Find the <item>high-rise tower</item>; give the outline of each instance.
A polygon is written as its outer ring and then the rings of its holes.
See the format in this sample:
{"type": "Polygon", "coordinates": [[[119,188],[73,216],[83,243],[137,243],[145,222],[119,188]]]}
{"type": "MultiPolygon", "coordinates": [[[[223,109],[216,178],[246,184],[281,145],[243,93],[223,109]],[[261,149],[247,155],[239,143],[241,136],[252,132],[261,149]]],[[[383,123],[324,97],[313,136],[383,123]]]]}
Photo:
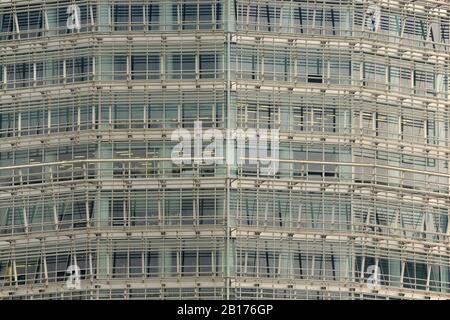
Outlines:
{"type": "MultiPolygon", "coordinates": [[[[450,298],[449,206],[449,143],[450,5],[448,0],[395,1],[391,0],[174,0],[82,0],[0,1],[0,298],[164,299],[197,298],[299,299],[450,298]],[[174,162],[175,132],[188,132],[206,145],[218,139],[207,131],[228,136],[228,131],[252,133],[258,140],[263,132],[277,132],[277,151],[258,154],[258,161],[251,162],[251,136],[247,136],[245,153],[236,152],[234,138],[222,154],[214,150],[210,161],[192,145],[192,161],[174,162]],[[246,161],[220,161],[215,158],[230,159],[230,152],[246,161]],[[263,171],[268,162],[277,164],[277,170],[263,171]]],[[[273,150],[273,140],[266,147],[273,150]]]]}

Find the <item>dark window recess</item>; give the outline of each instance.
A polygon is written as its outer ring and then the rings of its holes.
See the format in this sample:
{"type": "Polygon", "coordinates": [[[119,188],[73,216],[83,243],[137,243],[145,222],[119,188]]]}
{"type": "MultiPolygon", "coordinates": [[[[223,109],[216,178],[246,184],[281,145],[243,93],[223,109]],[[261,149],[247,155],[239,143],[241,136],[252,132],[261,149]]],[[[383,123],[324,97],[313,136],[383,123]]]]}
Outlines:
{"type": "Polygon", "coordinates": [[[129,15],[129,11],[130,9],[128,4],[121,4],[119,5],[115,5],[114,8],[114,18],[115,30],[118,31],[128,30],[129,15]]]}
{"type": "Polygon", "coordinates": [[[134,30],[144,30],[144,16],[143,5],[131,5],[130,11],[131,13],[131,29],[134,30]]]}
{"type": "Polygon", "coordinates": [[[118,4],[114,6],[113,21],[114,19],[114,27],[116,31],[126,31],[131,25],[131,30],[143,30],[147,28],[149,30],[159,30],[159,6],[154,4],[142,5],[138,5],[118,4]]]}
{"type": "Polygon", "coordinates": [[[157,277],[159,274],[159,263],[160,265],[159,258],[159,252],[153,251],[152,252],[148,252],[147,257],[147,276],[150,277],[157,277]]]}
{"type": "Polygon", "coordinates": [[[122,278],[126,277],[127,271],[128,260],[127,253],[125,252],[116,252],[114,253],[113,262],[113,278],[122,278]]]}
{"type": "Polygon", "coordinates": [[[68,267],[72,264],[73,258],[69,255],[59,255],[57,256],[47,256],[46,260],[47,264],[47,268],[48,276],[50,282],[61,281],[66,281],[68,276],[67,271],[68,267]]]}
{"type": "Polygon", "coordinates": [[[192,225],[193,223],[193,200],[191,199],[182,199],[182,210],[181,214],[182,218],[182,222],[180,222],[184,225],[192,225]]]}
{"type": "Polygon", "coordinates": [[[136,251],[138,252],[130,252],[129,255],[129,277],[134,277],[134,278],[142,276],[142,255],[140,251],[136,251]]]}
{"type": "Polygon", "coordinates": [[[216,206],[214,197],[211,199],[200,199],[199,202],[199,219],[200,219],[199,223],[202,224],[212,224],[214,223],[215,215],[215,210],[216,206]]]}
{"type": "Polygon", "coordinates": [[[200,55],[200,78],[214,78],[216,66],[216,55],[212,54],[208,54],[206,55],[200,55]]]}
{"type": "Polygon", "coordinates": [[[125,56],[115,56],[114,59],[114,80],[126,80],[127,78],[127,57],[125,56]]]}
{"type": "Polygon", "coordinates": [[[212,274],[212,252],[210,251],[204,251],[202,250],[198,252],[198,270],[200,275],[208,275],[212,274]]]}
{"type": "Polygon", "coordinates": [[[71,60],[66,60],[66,67],[67,81],[70,82],[87,81],[89,78],[89,74],[91,70],[92,66],[91,60],[87,57],[78,57],[71,60]]]}
{"type": "Polygon", "coordinates": [[[126,213],[128,212],[129,206],[127,201],[121,200],[113,200],[110,204],[110,211],[112,211],[112,225],[115,226],[124,226],[125,224],[126,213]]]}
{"type": "MultiPolygon", "coordinates": [[[[62,204],[59,208],[59,229],[81,228],[86,227],[87,223],[87,218],[89,214],[87,211],[86,203],[82,201],[66,204],[62,204]]],[[[94,204],[92,200],[87,204],[90,211],[94,204]]]]}
{"type": "Polygon", "coordinates": [[[441,41],[444,42],[447,40],[447,42],[450,38],[450,28],[448,24],[441,24],[441,41]]]}
{"type": "Polygon", "coordinates": [[[131,64],[132,80],[145,80],[160,79],[160,60],[159,56],[131,56],[131,64]]]}
{"type": "Polygon", "coordinates": [[[39,9],[38,11],[22,12],[17,12],[17,19],[19,27],[21,38],[30,38],[37,37],[41,36],[41,32],[43,20],[42,17],[42,13],[39,9]]]}
{"type": "Polygon", "coordinates": [[[0,39],[3,40],[11,40],[13,37],[14,26],[13,19],[13,15],[10,13],[6,14],[4,14],[1,23],[1,27],[0,31],[2,34],[6,33],[4,34],[6,35],[2,35],[0,39]]]}
{"type": "Polygon", "coordinates": [[[182,4],[182,15],[181,13],[182,19],[182,28],[187,30],[188,29],[194,29],[196,28],[197,16],[197,5],[195,4],[182,4]]]}
{"type": "Polygon", "coordinates": [[[146,79],[147,67],[147,57],[145,56],[133,56],[131,59],[131,63],[132,79],[135,80],[144,80],[146,79]]]}
{"type": "Polygon", "coordinates": [[[195,76],[195,56],[193,55],[177,55],[173,56],[173,77],[176,79],[193,79],[195,76]]]}
{"type": "Polygon", "coordinates": [[[191,276],[195,274],[197,262],[196,251],[186,250],[185,250],[181,252],[181,275],[184,276],[191,276]]]}
{"type": "Polygon", "coordinates": [[[323,79],[321,75],[308,75],[308,82],[311,83],[323,83],[323,79]]]}
{"type": "Polygon", "coordinates": [[[159,6],[154,4],[149,4],[147,7],[147,19],[148,29],[151,30],[159,30],[159,6]]]}
{"type": "MultiPolygon", "coordinates": [[[[180,5],[174,5],[172,9],[173,20],[176,21],[178,20],[178,11],[180,11],[181,24],[181,28],[185,30],[192,29],[212,29],[213,27],[212,21],[213,15],[213,5],[210,3],[194,4],[190,4],[184,3],[180,5]]],[[[220,20],[221,12],[221,7],[216,5],[216,19],[219,18],[220,20]]]]}
{"type": "Polygon", "coordinates": [[[0,115],[0,138],[9,137],[13,135],[13,131],[15,130],[15,126],[16,118],[14,114],[10,113],[3,113],[1,114],[0,115]]]}
{"type": "Polygon", "coordinates": [[[199,4],[199,29],[212,29],[212,23],[211,25],[212,19],[212,5],[209,3],[205,4],[199,4]]]}
{"type": "Polygon", "coordinates": [[[32,75],[32,71],[33,65],[31,64],[26,63],[22,63],[20,64],[16,64],[15,69],[15,75],[16,87],[29,87],[32,75]]]}
{"type": "Polygon", "coordinates": [[[147,56],[147,66],[148,74],[147,78],[150,79],[159,79],[160,77],[160,57],[158,56],[147,56]]]}

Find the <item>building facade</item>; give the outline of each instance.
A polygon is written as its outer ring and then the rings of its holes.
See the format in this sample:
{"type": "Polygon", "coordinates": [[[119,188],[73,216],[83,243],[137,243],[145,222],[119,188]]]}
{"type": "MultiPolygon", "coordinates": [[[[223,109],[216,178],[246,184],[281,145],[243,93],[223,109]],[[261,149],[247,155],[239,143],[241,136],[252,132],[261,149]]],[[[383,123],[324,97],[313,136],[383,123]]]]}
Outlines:
{"type": "MultiPolygon", "coordinates": [[[[445,299],[450,297],[449,204],[449,113],[450,9],[448,0],[373,0],[176,0],[84,0],[0,1],[0,299],[266,299],[445,299]],[[204,160],[178,163],[173,156],[179,140],[172,138],[175,131],[194,133],[201,125],[203,133],[241,129],[258,134],[266,131],[277,132],[277,153],[267,153],[252,163],[249,144],[240,155],[245,161],[206,161],[205,153],[194,153],[204,160]],[[276,170],[263,171],[266,163],[277,163],[276,170]]],[[[235,139],[223,153],[209,152],[214,159],[235,154],[235,139]]],[[[215,136],[203,134],[202,143],[217,141],[215,136]]]]}

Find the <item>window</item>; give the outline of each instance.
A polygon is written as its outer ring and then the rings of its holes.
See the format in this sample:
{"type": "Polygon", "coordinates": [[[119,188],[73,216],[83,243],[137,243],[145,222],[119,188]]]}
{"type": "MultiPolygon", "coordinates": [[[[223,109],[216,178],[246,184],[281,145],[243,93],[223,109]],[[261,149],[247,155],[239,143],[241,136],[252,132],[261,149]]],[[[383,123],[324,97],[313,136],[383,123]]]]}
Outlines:
{"type": "Polygon", "coordinates": [[[426,264],[422,263],[414,262],[406,262],[404,273],[404,287],[413,289],[422,290],[426,290],[427,274],[427,268],[426,264]]]}
{"type": "Polygon", "coordinates": [[[132,278],[141,277],[142,275],[142,254],[139,250],[135,252],[130,252],[129,255],[129,277],[132,278]]]}
{"type": "Polygon", "coordinates": [[[216,199],[212,198],[210,199],[200,199],[199,202],[199,219],[200,219],[199,223],[202,224],[213,224],[215,220],[216,216],[216,199]]]}
{"type": "Polygon", "coordinates": [[[13,37],[14,25],[14,21],[13,14],[9,13],[5,13],[7,14],[3,14],[1,22],[1,27],[0,31],[2,34],[0,38],[2,40],[11,40],[13,37]]]}
{"type": "Polygon", "coordinates": [[[220,5],[210,1],[202,3],[183,3],[173,6],[173,20],[178,21],[181,26],[181,29],[187,30],[204,29],[210,29],[219,28],[218,23],[214,24],[214,21],[218,22],[221,18],[221,9],[220,5]]]}
{"type": "Polygon", "coordinates": [[[159,8],[158,4],[148,4],[147,7],[147,18],[146,22],[148,25],[148,30],[159,30],[159,8]]]}
{"type": "Polygon", "coordinates": [[[67,255],[48,256],[46,257],[48,277],[50,282],[66,281],[67,277],[67,271],[68,267],[72,264],[71,256],[66,254],[67,255]]]}
{"type": "Polygon", "coordinates": [[[196,272],[197,261],[197,256],[196,251],[190,250],[183,250],[181,253],[181,276],[194,276],[196,272]]]}
{"type": "Polygon", "coordinates": [[[172,57],[173,61],[173,79],[194,79],[195,77],[195,55],[175,55],[172,57]]]}
{"type": "Polygon", "coordinates": [[[419,139],[424,137],[424,122],[423,120],[404,117],[402,117],[402,137],[405,141],[409,141],[413,142],[418,140],[419,139]]]}
{"type": "Polygon", "coordinates": [[[7,72],[14,72],[15,87],[17,88],[24,87],[29,87],[31,82],[31,77],[33,73],[33,65],[28,63],[19,63],[21,64],[11,65],[9,71],[7,72]]]}
{"type": "Polygon", "coordinates": [[[149,120],[149,127],[152,128],[162,128],[164,124],[163,115],[163,106],[154,103],[150,103],[149,107],[149,111],[148,113],[149,117],[148,122],[149,120]]]}
{"type": "Polygon", "coordinates": [[[41,134],[43,128],[46,123],[47,125],[46,119],[47,121],[47,112],[44,112],[44,110],[37,110],[35,111],[21,112],[22,118],[22,132],[21,130],[22,135],[28,135],[41,134]]]}
{"type": "Polygon", "coordinates": [[[182,198],[181,215],[181,219],[182,219],[181,223],[184,225],[192,225],[193,223],[193,209],[194,202],[192,198],[184,198],[183,200],[182,198]]]}
{"type": "Polygon", "coordinates": [[[308,70],[308,82],[311,83],[322,83],[323,81],[323,74],[322,76],[323,68],[323,61],[320,57],[315,59],[313,58],[307,61],[308,65],[307,64],[308,70]]]}
{"type": "Polygon", "coordinates": [[[148,277],[155,277],[160,276],[159,272],[159,268],[160,260],[159,253],[155,248],[147,253],[147,273],[148,277]]]}
{"type": "Polygon", "coordinates": [[[113,278],[123,278],[127,277],[128,269],[127,271],[128,263],[128,257],[127,252],[114,252],[113,261],[113,278]]]}
{"type": "Polygon", "coordinates": [[[114,59],[114,80],[126,80],[127,78],[127,56],[115,56],[114,59]]]}
{"type": "Polygon", "coordinates": [[[66,70],[67,82],[71,82],[84,81],[90,79],[90,74],[92,70],[92,59],[85,57],[77,57],[75,58],[66,60],[66,70]]]}
{"type": "Polygon", "coordinates": [[[131,30],[135,31],[136,30],[144,30],[144,5],[131,5],[129,10],[131,15],[131,30]]]}
{"type": "MultiPolygon", "coordinates": [[[[62,229],[81,228],[86,226],[88,216],[86,202],[80,202],[68,203],[64,203],[60,204],[59,209],[59,228],[62,229]]],[[[94,202],[90,202],[91,208],[92,208],[94,202]]]]}
{"type": "Polygon", "coordinates": [[[51,114],[52,132],[58,132],[72,131],[75,121],[74,116],[74,112],[73,108],[69,107],[58,109],[53,109],[51,110],[51,114]]]}
{"type": "Polygon", "coordinates": [[[271,251],[269,251],[266,247],[266,249],[259,252],[259,272],[261,276],[266,277],[274,277],[276,272],[276,269],[278,265],[278,259],[279,255],[271,251]]]}
{"type": "Polygon", "coordinates": [[[212,252],[207,250],[199,250],[198,255],[198,270],[199,276],[202,276],[211,275],[213,271],[212,260],[212,252]]]}
{"type": "Polygon", "coordinates": [[[21,38],[33,38],[41,36],[41,31],[43,23],[42,12],[41,10],[36,10],[34,11],[18,12],[17,17],[20,35],[21,38]]]}
{"type": "Polygon", "coordinates": [[[182,112],[182,119],[183,127],[193,128],[194,127],[194,123],[197,119],[198,114],[197,113],[197,105],[195,104],[190,104],[186,103],[183,105],[182,112]]]}
{"type": "Polygon", "coordinates": [[[215,78],[215,76],[217,68],[217,56],[213,54],[202,54],[204,55],[200,55],[200,78],[206,79],[207,78],[215,78]]]}
{"type": "Polygon", "coordinates": [[[17,115],[13,114],[15,113],[9,113],[4,112],[0,113],[0,136],[1,138],[8,137],[12,136],[15,130],[17,130],[16,125],[17,119],[17,115]]]}
{"type": "Polygon", "coordinates": [[[159,56],[143,55],[141,56],[131,56],[131,64],[132,80],[145,80],[160,79],[160,60],[159,56]]]}
{"type": "Polygon", "coordinates": [[[112,200],[110,204],[110,212],[112,212],[112,225],[115,226],[122,226],[126,225],[126,220],[128,216],[129,208],[128,201],[126,200],[112,200]]]}
{"type": "Polygon", "coordinates": [[[115,4],[114,7],[113,19],[114,23],[114,28],[116,31],[120,31],[159,30],[159,6],[156,4],[115,4]]]}
{"type": "Polygon", "coordinates": [[[128,26],[130,19],[129,15],[130,13],[130,5],[126,4],[119,4],[114,6],[114,18],[115,30],[118,31],[128,30],[128,26]]]}
{"type": "Polygon", "coordinates": [[[147,67],[147,57],[145,56],[132,56],[131,63],[132,79],[135,80],[144,80],[146,79],[147,67]]]}

